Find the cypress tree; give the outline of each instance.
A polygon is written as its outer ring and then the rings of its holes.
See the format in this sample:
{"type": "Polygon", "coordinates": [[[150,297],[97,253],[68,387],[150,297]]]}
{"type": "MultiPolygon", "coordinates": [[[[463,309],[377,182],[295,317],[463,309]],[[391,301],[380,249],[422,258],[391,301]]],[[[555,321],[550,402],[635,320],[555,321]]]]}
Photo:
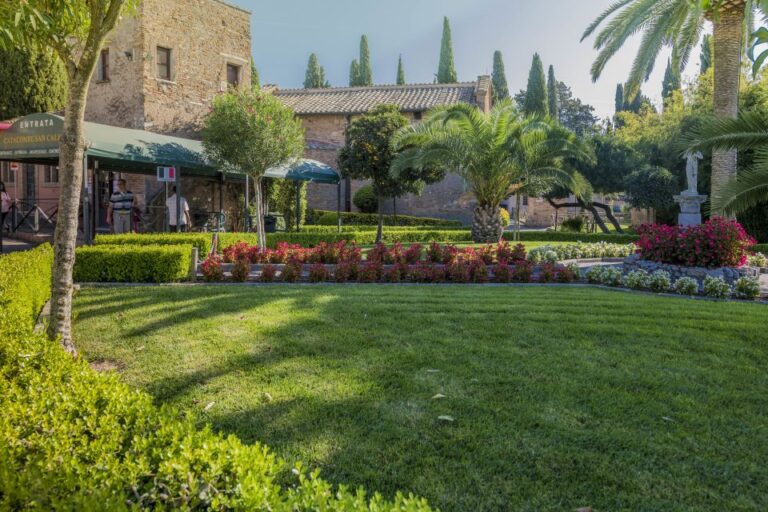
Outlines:
{"type": "Polygon", "coordinates": [[[501,101],[510,97],[501,51],[495,50],[493,57],[492,88],[493,100],[494,102],[501,101]]]}
{"type": "Polygon", "coordinates": [[[260,76],[258,70],[255,65],[253,59],[251,59],[251,82],[252,90],[256,90],[260,89],[260,76]]]}
{"type": "Polygon", "coordinates": [[[9,119],[33,113],[57,111],[64,108],[67,94],[67,79],[65,70],[59,59],[53,52],[44,50],[40,51],[27,50],[23,51],[13,49],[5,50],[0,49],[0,119],[9,119]]]}
{"type": "Polygon", "coordinates": [[[536,53],[533,57],[532,64],[529,74],[523,110],[527,115],[536,115],[547,116],[549,107],[548,102],[546,84],[546,78],[544,73],[543,66],[540,56],[536,53]]]}
{"type": "Polygon", "coordinates": [[[367,36],[363,35],[360,40],[358,81],[360,86],[371,86],[373,85],[371,64],[368,40],[367,36]]]}
{"type": "Polygon", "coordinates": [[[350,67],[349,76],[349,86],[355,86],[359,85],[359,63],[355,58],[351,63],[350,67]]]}
{"type": "Polygon", "coordinates": [[[713,53],[712,42],[712,38],[709,34],[704,36],[701,47],[700,58],[700,73],[702,74],[706,73],[712,64],[712,57],[713,53]]]}
{"type": "Polygon", "coordinates": [[[674,91],[680,89],[680,81],[677,73],[673,69],[670,58],[668,61],[662,85],[662,98],[665,99],[669,97],[674,91]]]}
{"type": "Polygon", "coordinates": [[[398,60],[398,64],[396,82],[397,85],[405,85],[405,78],[403,65],[402,60],[402,56],[400,55],[398,60]]]}
{"type": "Polygon", "coordinates": [[[619,83],[616,87],[615,100],[615,113],[617,113],[625,110],[625,106],[624,91],[623,84],[619,83]]]}
{"type": "Polygon", "coordinates": [[[319,65],[317,57],[315,53],[312,53],[309,58],[306,73],[305,72],[304,88],[323,88],[330,87],[325,77],[325,72],[323,67],[319,65]]]}
{"type": "Polygon", "coordinates": [[[551,64],[548,69],[547,93],[548,103],[548,108],[549,116],[556,121],[559,117],[559,106],[557,84],[554,71],[554,68],[551,64]]]}
{"type": "Polygon", "coordinates": [[[443,29],[441,43],[441,50],[437,76],[437,83],[452,83],[457,82],[457,74],[455,68],[453,55],[451,31],[448,18],[444,16],[443,29]]]}

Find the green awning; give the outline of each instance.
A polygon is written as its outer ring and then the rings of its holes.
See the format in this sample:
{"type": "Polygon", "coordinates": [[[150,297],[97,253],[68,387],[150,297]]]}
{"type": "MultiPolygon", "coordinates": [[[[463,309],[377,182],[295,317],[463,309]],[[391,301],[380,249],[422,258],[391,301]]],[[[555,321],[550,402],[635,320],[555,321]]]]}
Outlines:
{"type": "Polygon", "coordinates": [[[281,179],[286,179],[294,181],[308,181],[317,183],[332,184],[338,184],[341,179],[340,174],[333,168],[319,161],[308,159],[299,159],[283,165],[271,168],[265,172],[265,177],[281,179]]]}
{"type": "MultiPolygon", "coordinates": [[[[204,157],[202,142],[189,139],[158,134],[140,130],[115,127],[86,121],[85,128],[86,152],[88,156],[98,159],[101,169],[154,173],[157,166],[175,166],[181,168],[184,175],[219,175],[219,168],[204,157]]],[[[0,132],[0,159],[22,161],[52,161],[58,159],[59,147],[59,139],[63,131],[63,117],[53,114],[41,113],[18,118],[9,129],[0,132]]]]}

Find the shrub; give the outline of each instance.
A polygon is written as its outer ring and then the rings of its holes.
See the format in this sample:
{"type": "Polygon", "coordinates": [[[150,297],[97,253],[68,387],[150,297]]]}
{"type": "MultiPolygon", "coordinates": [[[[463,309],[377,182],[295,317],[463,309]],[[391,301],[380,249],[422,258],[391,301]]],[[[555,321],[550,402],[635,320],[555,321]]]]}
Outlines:
{"type": "Polygon", "coordinates": [[[358,269],[358,263],[355,261],[342,261],[337,264],[335,269],[334,276],[335,281],[341,283],[345,282],[349,280],[353,280],[357,279],[358,269]]]}
{"type": "Polygon", "coordinates": [[[221,232],[215,234],[218,240],[217,249],[218,252],[223,252],[226,248],[239,242],[244,242],[250,245],[255,245],[258,241],[256,233],[238,232],[221,232]]]}
{"type": "Polygon", "coordinates": [[[159,283],[181,281],[189,278],[192,256],[192,245],[158,245],[154,246],[144,245],[98,245],[77,248],[74,280],[81,282],[154,282],[159,283]]]}
{"type": "MultiPolygon", "coordinates": [[[[386,226],[419,226],[442,227],[462,227],[461,221],[434,218],[403,215],[384,215],[384,222],[386,226]]],[[[342,225],[351,226],[376,226],[378,223],[378,215],[374,213],[369,214],[365,213],[347,212],[341,212],[342,225]]],[[[311,220],[313,224],[328,226],[336,226],[338,217],[335,211],[314,210],[312,219],[307,218],[308,222],[311,220]]]]}
{"type": "Polygon", "coordinates": [[[358,282],[365,283],[372,283],[378,281],[381,277],[383,273],[383,268],[380,262],[376,261],[369,261],[364,264],[358,269],[357,278],[358,282]]]}
{"type": "Polygon", "coordinates": [[[508,283],[512,281],[513,275],[513,269],[507,264],[506,260],[503,260],[493,267],[493,272],[495,280],[502,283],[508,283]]]}
{"type": "Polygon", "coordinates": [[[455,261],[446,266],[445,270],[447,278],[449,281],[457,283],[468,283],[471,279],[471,270],[469,265],[463,261],[455,261]]]}
{"type": "Polygon", "coordinates": [[[747,265],[755,267],[764,268],[768,267],[768,256],[762,253],[756,253],[748,256],[747,265]]]}
{"type": "Polygon", "coordinates": [[[261,267],[261,272],[259,278],[260,281],[264,283],[270,283],[275,281],[277,270],[275,266],[271,264],[266,264],[261,267]]]}
{"type": "Polygon", "coordinates": [[[549,283],[554,282],[557,274],[557,269],[554,263],[543,263],[539,268],[539,281],[543,283],[549,283]]]}
{"type": "Polygon", "coordinates": [[[501,219],[502,226],[506,227],[510,225],[511,220],[509,211],[505,208],[500,208],[499,212],[501,219]]]}
{"type": "Polygon", "coordinates": [[[0,345],[6,336],[22,334],[32,331],[37,317],[51,293],[51,270],[53,262],[53,248],[47,243],[39,246],[32,250],[0,256],[0,345]]]}
{"type": "Polygon", "coordinates": [[[580,276],[580,270],[577,264],[570,264],[565,266],[558,269],[556,276],[556,281],[563,283],[570,283],[576,281],[580,276]]]}
{"type": "Polygon", "coordinates": [[[310,266],[309,273],[309,281],[313,283],[323,282],[327,280],[329,276],[329,272],[325,265],[321,263],[315,263],[310,266]]]}
{"type": "Polygon", "coordinates": [[[641,257],[647,260],[689,266],[714,268],[728,266],[735,267],[742,266],[747,260],[747,251],[755,242],[736,221],[713,216],[709,221],[699,226],[691,226],[683,228],[679,226],[653,225],[642,225],[638,230],[641,237],[637,244],[641,257]]]}
{"type": "Polygon", "coordinates": [[[744,276],[734,282],[733,293],[736,298],[751,300],[757,298],[760,294],[760,285],[758,280],[753,278],[744,276]]]}
{"type": "Polygon", "coordinates": [[[579,233],[584,231],[585,223],[584,218],[580,216],[569,218],[562,221],[561,226],[564,230],[571,232],[579,233]]]}
{"type": "Polygon", "coordinates": [[[650,277],[647,271],[640,269],[628,273],[623,277],[624,286],[631,289],[648,289],[650,286],[650,277]]]}
{"type": "Polygon", "coordinates": [[[242,259],[246,259],[255,263],[259,261],[258,252],[257,253],[258,247],[253,247],[246,242],[237,242],[223,249],[222,254],[224,262],[229,263],[233,263],[242,259]],[[256,248],[256,251],[252,250],[256,248]]]}
{"type": "Polygon", "coordinates": [[[599,283],[607,286],[616,287],[620,286],[622,283],[622,273],[619,269],[611,267],[601,267],[598,273],[598,281],[599,283]]]}
{"type": "Polygon", "coordinates": [[[595,266],[588,269],[586,273],[586,277],[588,282],[592,284],[600,284],[602,281],[602,274],[603,268],[599,266],[595,266]]]}
{"type": "Polygon", "coordinates": [[[483,262],[475,262],[470,265],[470,270],[471,280],[476,283],[486,283],[489,279],[489,273],[488,266],[483,262]]]}
{"type": "Polygon", "coordinates": [[[394,265],[384,271],[383,276],[383,280],[387,282],[394,283],[398,283],[407,278],[408,270],[408,266],[404,264],[397,264],[399,265],[394,265]]]}
{"type": "Polygon", "coordinates": [[[369,214],[377,213],[378,207],[378,199],[374,192],[372,185],[365,185],[356,191],[353,197],[353,203],[362,213],[369,214]]]}
{"type": "Polygon", "coordinates": [[[422,262],[409,268],[409,275],[411,280],[415,282],[424,283],[441,282],[446,278],[446,274],[445,270],[431,263],[422,262]]]}
{"type": "Polygon", "coordinates": [[[654,292],[659,293],[663,293],[669,291],[671,287],[671,282],[670,275],[668,272],[661,270],[657,270],[650,275],[648,282],[649,288],[654,292]]]}
{"type": "Polygon", "coordinates": [[[674,284],[674,288],[675,292],[681,295],[692,296],[697,295],[699,290],[699,284],[697,280],[693,278],[689,277],[680,277],[674,284]]]}
{"type": "Polygon", "coordinates": [[[94,245],[98,246],[107,245],[124,245],[137,246],[144,245],[148,246],[167,245],[190,245],[195,246],[198,250],[200,257],[203,258],[211,252],[212,242],[212,234],[208,233],[134,233],[115,235],[111,234],[95,236],[94,245]]]}
{"type": "Polygon", "coordinates": [[[534,248],[529,252],[528,257],[531,261],[536,262],[546,261],[546,258],[552,259],[554,257],[548,253],[555,252],[557,261],[574,259],[597,258],[621,258],[626,257],[634,253],[636,250],[635,244],[614,244],[605,242],[589,243],[583,243],[579,242],[574,244],[559,245],[555,246],[551,245],[545,245],[534,248]]]}
{"type": "Polygon", "coordinates": [[[768,254],[768,245],[767,243],[763,243],[761,244],[757,244],[750,247],[750,250],[754,251],[759,253],[768,254]]]}
{"type": "Polygon", "coordinates": [[[724,279],[720,277],[706,276],[703,283],[703,290],[705,295],[709,297],[722,299],[727,298],[731,295],[731,288],[724,279]]]}
{"type": "Polygon", "coordinates": [[[232,264],[231,275],[232,280],[236,282],[244,282],[248,279],[250,272],[250,263],[248,259],[244,258],[240,258],[232,264]]]}
{"type": "Polygon", "coordinates": [[[295,260],[292,260],[284,265],[281,275],[283,282],[292,283],[298,281],[301,277],[302,270],[302,266],[300,262],[295,260]]]}
{"type": "Polygon", "coordinates": [[[527,283],[532,281],[534,267],[530,262],[526,261],[519,261],[514,267],[512,271],[512,280],[515,282],[522,282],[527,283]]]}
{"type": "Polygon", "coordinates": [[[209,256],[201,263],[200,267],[204,280],[208,282],[221,281],[223,280],[222,258],[217,253],[209,256]]]}

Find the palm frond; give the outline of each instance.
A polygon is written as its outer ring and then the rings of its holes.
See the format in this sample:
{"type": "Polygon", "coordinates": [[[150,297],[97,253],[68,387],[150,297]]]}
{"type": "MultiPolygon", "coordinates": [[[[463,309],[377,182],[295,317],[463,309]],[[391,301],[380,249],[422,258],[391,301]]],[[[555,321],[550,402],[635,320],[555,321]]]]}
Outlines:
{"type": "Polygon", "coordinates": [[[735,215],[743,212],[768,200],[768,160],[763,159],[762,163],[745,170],[740,171],[737,178],[728,182],[720,188],[718,194],[711,198],[711,210],[716,213],[727,215],[735,215]]]}
{"type": "Polygon", "coordinates": [[[700,151],[729,150],[733,149],[746,150],[768,146],[768,120],[762,112],[753,111],[745,113],[736,119],[711,118],[704,121],[700,128],[681,140],[681,145],[688,151],[700,151]]]}

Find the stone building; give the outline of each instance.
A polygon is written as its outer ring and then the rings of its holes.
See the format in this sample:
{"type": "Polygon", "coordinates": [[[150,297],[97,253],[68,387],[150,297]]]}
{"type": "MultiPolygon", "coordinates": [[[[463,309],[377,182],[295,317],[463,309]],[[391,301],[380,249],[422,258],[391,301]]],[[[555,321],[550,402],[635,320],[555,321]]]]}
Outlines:
{"type": "MultiPolygon", "coordinates": [[[[489,76],[480,76],[476,81],[450,84],[420,84],[314,89],[276,89],[272,92],[302,119],[305,130],[306,144],[305,156],[336,167],[338,151],[344,146],[346,128],[352,120],[380,104],[395,104],[412,122],[418,122],[426,111],[435,106],[465,103],[475,105],[486,113],[491,107],[491,81],[489,76]]],[[[473,200],[461,178],[453,173],[441,182],[427,186],[420,196],[410,195],[396,200],[397,213],[471,221],[473,200]]],[[[308,203],[311,208],[331,210],[336,209],[336,193],[328,187],[310,185],[308,191],[308,203]]],[[[357,210],[352,203],[352,195],[366,183],[355,180],[345,180],[343,198],[343,208],[348,211],[357,210]]],[[[384,211],[392,211],[393,205],[387,204],[384,211]]]]}
{"type": "MultiPolygon", "coordinates": [[[[218,0],[142,0],[134,14],[123,17],[107,38],[90,85],[85,116],[87,121],[199,140],[200,123],[215,96],[231,87],[251,87],[251,51],[250,12],[218,0]]],[[[1,162],[2,175],[25,204],[41,203],[44,210],[54,209],[58,198],[58,173],[39,165],[1,162]]],[[[91,168],[88,183],[100,187],[100,196],[105,201],[117,178],[125,178],[147,220],[148,226],[157,226],[157,218],[164,215],[165,187],[152,176],[129,173],[95,173],[91,168]]],[[[214,178],[208,179],[197,178],[185,180],[183,194],[189,201],[194,217],[202,221],[206,214],[220,210],[220,196],[214,189],[223,185],[214,178]]],[[[234,219],[240,215],[243,206],[235,202],[243,186],[225,185],[225,208],[234,219]]],[[[97,220],[97,228],[106,229],[104,217],[97,220]]],[[[105,202],[99,211],[107,211],[105,202]]]]}

